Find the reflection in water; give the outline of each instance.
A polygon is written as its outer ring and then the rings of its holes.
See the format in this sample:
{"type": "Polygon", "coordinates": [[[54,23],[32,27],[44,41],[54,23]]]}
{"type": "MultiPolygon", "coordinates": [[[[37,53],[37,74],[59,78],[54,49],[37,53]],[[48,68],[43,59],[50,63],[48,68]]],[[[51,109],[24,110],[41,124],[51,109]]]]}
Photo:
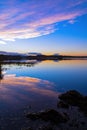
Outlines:
{"type": "Polygon", "coordinates": [[[42,61],[34,60],[13,60],[9,61],[11,60],[8,60],[4,61],[1,63],[0,64],[5,64],[3,65],[10,64],[8,65],[12,64],[16,65],[14,64],[19,65],[25,65],[30,67],[35,65],[39,63],[40,62],[42,61]]]}
{"type": "Polygon", "coordinates": [[[5,65],[12,65],[21,66],[32,67],[40,62],[41,61],[33,60],[17,60],[19,61],[15,60],[10,60],[12,61],[7,60],[6,61],[0,62],[0,80],[2,80],[4,75],[3,74],[3,70],[6,68],[2,69],[2,67],[5,65]]]}
{"type": "Polygon", "coordinates": [[[22,69],[23,67],[28,69],[30,70],[29,66],[30,67],[35,65],[40,62],[34,61],[29,61],[25,62],[5,62],[0,64],[0,81],[1,79],[0,86],[0,129],[3,130],[17,130],[21,129],[24,125],[28,125],[26,123],[25,115],[24,117],[24,112],[25,110],[30,111],[38,111],[40,110],[49,108],[53,106],[56,107],[56,103],[58,94],[58,92],[54,91],[54,83],[51,82],[47,80],[43,80],[40,78],[35,78],[25,75],[24,72],[22,69]],[[21,69],[21,71],[24,75],[19,75],[19,77],[16,73],[18,65],[21,69]],[[12,72],[12,69],[14,73],[10,74],[7,72],[11,70],[12,72]],[[30,108],[29,106],[31,106],[31,110],[30,108]],[[16,72],[15,70],[16,68],[16,72]]]}
{"type": "Polygon", "coordinates": [[[21,129],[22,125],[25,124],[24,113],[23,111],[27,109],[29,112],[32,111],[36,111],[43,110],[49,108],[56,108],[57,99],[59,92],[63,92],[71,89],[75,89],[86,94],[87,94],[87,87],[86,89],[87,83],[87,61],[72,61],[68,60],[56,62],[52,61],[43,61],[39,64],[38,65],[39,61],[33,60],[34,61],[30,60],[31,61],[10,61],[5,61],[2,63],[0,63],[0,81],[1,79],[0,86],[0,127],[1,125],[0,130],[17,130],[21,129]],[[22,122],[22,118],[24,122],[23,124],[22,122]],[[11,120],[9,119],[10,117],[11,115],[11,120]],[[12,124],[15,122],[14,126],[12,124]],[[31,106],[31,109],[28,107],[31,106]],[[19,117],[18,119],[18,115],[20,115],[19,117]],[[13,121],[13,117],[14,118],[14,122],[13,121]]]}
{"type": "Polygon", "coordinates": [[[4,79],[3,78],[2,69],[2,65],[0,63],[0,80],[4,79]]]}
{"type": "Polygon", "coordinates": [[[25,77],[17,77],[14,75],[5,75],[5,76],[0,85],[0,102],[4,102],[3,103],[8,105],[8,104],[13,106],[14,107],[16,105],[20,107],[22,105],[26,102],[32,102],[34,100],[41,98],[53,98],[57,97],[58,93],[53,91],[52,89],[54,84],[46,80],[42,80],[37,78],[25,77]]]}

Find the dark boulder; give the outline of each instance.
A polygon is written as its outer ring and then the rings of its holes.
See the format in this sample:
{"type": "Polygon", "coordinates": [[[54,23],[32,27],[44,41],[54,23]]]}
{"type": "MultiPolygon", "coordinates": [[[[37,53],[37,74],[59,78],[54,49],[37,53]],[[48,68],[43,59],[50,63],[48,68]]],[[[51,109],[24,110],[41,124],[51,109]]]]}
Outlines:
{"type": "Polygon", "coordinates": [[[69,108],[69,104],[64,102],[65,101],[59,101],[57,105],[58,108],[64,108],[68,109],[69,108]]]}
{"type": "MultiPolygon", "coordinates": [[[[84,96],[80,94],[80,93],[75,90],[69,90],[71,91],[67,91],[66,93],[60,95],[58,98],[63,102],[70,105],[80,107],[78,108],[86,114],[87,114],[87,96],[84,96]]],[[[63,105],[63,104],[62,103],[62,105],[63,105]]]]}
{"type": "Polygon", "coordinates": [[[45,121],[50,121],[51,123],[55,123],[56,124],[68,121],[69,117],[68,119],[68,116],[62,113],[60,113],[53,109],[51,109],[49,110],[37,113],[33,113],[27,114],[27,118],[29,118],[33,120],[40,119],[44,120],[45,121]]]}
{"type": "Polygon", "coordinates": [[[84,97],[80,103],[81,104],[78,104],[79,107],[81,111],[83,111],[87,116],[87,96],[84,96],[84,97]]]}
{"type": "Polygon", "coordinates": [[[60,95],[59,98],[60,99],[63,101],[64,101],[69,104],[72,105],[77,106],[77,104],[81,102],[83,98],[83,96],[78,92],[74,90],[69,90],[71,91],[67,91],[66,93],[60,95]]]}

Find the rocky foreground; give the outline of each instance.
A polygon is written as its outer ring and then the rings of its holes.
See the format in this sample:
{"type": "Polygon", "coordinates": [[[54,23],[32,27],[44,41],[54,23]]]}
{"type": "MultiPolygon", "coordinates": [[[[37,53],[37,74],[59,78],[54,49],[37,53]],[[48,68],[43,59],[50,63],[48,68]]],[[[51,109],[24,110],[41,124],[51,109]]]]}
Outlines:
{"type": "Polygon", "coordinates": [[[86,116],[87,114],[87,96],[84,96],[82,95],[78,92],[74,90],[70,91],[69,91],[59,96],[60,102],[58,103],[58,107],[62,107],[69,108],[69,106],[77,106],[81,112],[82,111],[86,116]]]}
{"type": "Polygon", "coordinates": [[[24,130],[87,130],[87,96],[84,96],[82,95],[78,92],[74,90],[70,90],[72,91],[69,91],[60,95],[58,98],[57,108],[56,110],[52,109],[46,110],[36,113],[30,113],[26,114],[26,118],[28,118],[28,120],[32,120],[34,124],[35,123],[38,122],[39,125],[34,125],[31,127],[21,129],[24,130]]]}

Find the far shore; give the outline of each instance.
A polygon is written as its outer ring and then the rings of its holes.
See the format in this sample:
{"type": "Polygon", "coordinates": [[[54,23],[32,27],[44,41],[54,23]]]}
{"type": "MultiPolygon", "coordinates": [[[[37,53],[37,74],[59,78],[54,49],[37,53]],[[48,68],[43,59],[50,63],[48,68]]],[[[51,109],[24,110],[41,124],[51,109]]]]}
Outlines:
{"type": "Polygon", "coordinates": [[[40,61],[47,60],[76,60],[80,59],[83,60],[87,60],[87,56],[72,56],[58,55],[40,55],[32,56],[28,56],[14,55],[0,55],[0,61],[14,60],[36,60],[40,61]]]}

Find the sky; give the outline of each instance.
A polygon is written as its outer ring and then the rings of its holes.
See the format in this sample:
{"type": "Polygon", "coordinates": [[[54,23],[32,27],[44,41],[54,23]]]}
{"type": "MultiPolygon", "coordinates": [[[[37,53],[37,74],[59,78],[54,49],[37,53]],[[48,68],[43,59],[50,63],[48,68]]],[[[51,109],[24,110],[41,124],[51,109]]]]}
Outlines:
{"type": "Polygon", "coordinates": [[[87,0],[0,0],[0,51],[17,52],[23,53],[30,52],[38,52],[46,54],[53,54],[57,53],[67,55],[67,54],[72,55],[87,55],[87,0]]]}

